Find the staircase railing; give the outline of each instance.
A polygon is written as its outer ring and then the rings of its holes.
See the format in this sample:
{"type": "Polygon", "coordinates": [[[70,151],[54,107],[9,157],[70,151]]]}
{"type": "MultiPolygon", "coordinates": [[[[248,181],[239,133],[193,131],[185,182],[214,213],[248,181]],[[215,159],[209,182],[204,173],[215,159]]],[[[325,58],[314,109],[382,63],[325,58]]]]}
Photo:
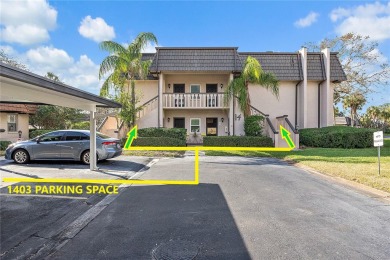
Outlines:
{"type": "Polygon", "coordinates": [[[150,112],[158,107],[158,95],[154,97],[146,102],[141,106],[143,108],[137,112],[137,119],[139,119],[141,118],[150,112]]]}
{"type": "MultiPolygon", "coordinates": [[[[299,132],[292,124],[288,118],[288,115],[284,115],[282,116],[276,117],[277,123],[278,125],[282,125],[285,128],[290,132],[290,136],[294,143],[297,149],[298,147],[299,149],[299,132]]],[[[283,144],[283,146],[287,146],[287,144],[283,144]]]]}
{"type": "Polygon", "coordinates": [[[250,106],[251,115],[261,115],[265,117],[264,124],[263,122],[263,127],[265,135],[271,138],[272,138],[273,141],[275,146],[277,145],[278,137],[279,132],[276,130],[269,117],[269,115],[264,113],[256,108],[252,106],[250,106]]]}

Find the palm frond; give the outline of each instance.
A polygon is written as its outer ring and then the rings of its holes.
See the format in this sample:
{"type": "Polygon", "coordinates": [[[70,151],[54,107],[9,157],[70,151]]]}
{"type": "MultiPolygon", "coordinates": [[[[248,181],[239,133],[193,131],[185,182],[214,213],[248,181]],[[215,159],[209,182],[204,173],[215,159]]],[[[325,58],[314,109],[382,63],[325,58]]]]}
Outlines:
{"type": "Polygon", "coordinates": [[[252,83],[257,81],[262,73],[263,71],[260,64],[257,59],[254,58],[250,56],[248,56],[246,60],[244,68],[242,72],[242,76],[246,79],[246,81],[252,82],[252,83]]]}
{"type": "Polygon", "coordinates": [[[140,78],[142,79],[146,79],[149,73],[149,68],[152,62],[151,60],[147,60],[145,61],[141,61],[141,65],[142,71],[140,74],[141,74],[140,78]]]}
{"type": "Polygon", "coordinates": [[[100,90],[100,96],[104,97],[108,97],[109,95],[110,88],[111,84],[111,76],[113,75],[110,75],[104,82],[100,90]]]}
{"type": "Polygon", "coordinates": [[[153,33],[147,32],[141,32],[134,40],[131,44],[132,48],[131,48],[134,53],[134,55],[139,55],[144,47],[150,42],[151,43],[158,44],[157,38],[156,37],[153,33]]]}
{"type": "Polygon", "coordinates": [[[264,87],[268,90],[272,90],[271,91],[278,99],[279,95],[279,82],[276,77],[273,73],[268,73],[265,72],[261,73],[259,78],[257,82],[255,83],[259,84],[264,87]]]}
{"type": "Polygon", "coordinates": [[[101,79],[106,73],[110,72],[115,69],[120,59],[118,56],[110,55],[111,56],[107,56],[102,62],[100,66],[99,73],[99,79],[101,79]]]}
{"type": "Polygon", "coordinates": [[[120,54],[126,52],[126,48],[120,44],[113,41],[104,41],[99,44],[100,49],[107,51],[111,54],[120,54]]]}
{"type": "Polygon", "coordinates": [[[240,77],[232,80],[228,85],[225,92],[225,103],[227,106],[233,97],[238,97],[239,93],[241,88],[245,88],[245,82],[243,78],[241,77],[240,77]]]}

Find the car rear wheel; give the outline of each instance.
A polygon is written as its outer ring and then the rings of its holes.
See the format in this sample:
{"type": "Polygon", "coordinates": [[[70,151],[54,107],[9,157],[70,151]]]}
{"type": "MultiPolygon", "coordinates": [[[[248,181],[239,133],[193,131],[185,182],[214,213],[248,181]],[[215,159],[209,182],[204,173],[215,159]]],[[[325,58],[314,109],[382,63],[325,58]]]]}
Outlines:
{"type": "Polygon", "coordinates": [[[16,163],[20,164],[24,164],[28,162],[29,162],[30,158],[28,152],[26,150],[22,149],[19,149],[15,151],[13,155],[13,159],[16,163]]]}
{"type": "MultiPolygon", "coordinates": [[[[90,162],[90,151],[88,150],[86,151],[84,151],[81,156],[81,162],[84,164],[88,164],[89,166],[90,162]]],[[[98,153],[96,156],[97,160],[98,158],[98,153]]]]}
{"type": "Polygon", "coordinates": [[[84,152],[83,152],[81,156],[81,160],[83,164],[90,164],[90,152],[89,150],[84,152]]]}

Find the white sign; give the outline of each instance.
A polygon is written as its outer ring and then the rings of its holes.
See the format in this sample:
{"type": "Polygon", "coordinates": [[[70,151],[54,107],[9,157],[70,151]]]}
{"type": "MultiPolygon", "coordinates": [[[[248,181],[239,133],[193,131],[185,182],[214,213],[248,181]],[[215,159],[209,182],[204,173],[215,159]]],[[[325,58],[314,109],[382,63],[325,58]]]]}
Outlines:
{"type": "Polygon", "coordinates": [[[374,137],[374,147],[378,147],[383,146],[383,131],[378,131],[373,133],[374,137]]]}

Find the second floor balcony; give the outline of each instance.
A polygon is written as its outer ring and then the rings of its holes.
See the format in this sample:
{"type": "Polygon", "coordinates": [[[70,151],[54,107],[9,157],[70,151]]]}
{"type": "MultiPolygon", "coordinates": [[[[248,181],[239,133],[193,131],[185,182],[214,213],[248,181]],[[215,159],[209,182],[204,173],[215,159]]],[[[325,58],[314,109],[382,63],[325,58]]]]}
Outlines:
{"type": "Polygon", "coordinates": [[[184,108],[189,109],[196,108],[208,108],[213,109],[224,108],[228,108],[228,105],[225,105],[225,99],[224,101],[225,93],[164,93],[163,96],[163,108],[184,108]]]}

